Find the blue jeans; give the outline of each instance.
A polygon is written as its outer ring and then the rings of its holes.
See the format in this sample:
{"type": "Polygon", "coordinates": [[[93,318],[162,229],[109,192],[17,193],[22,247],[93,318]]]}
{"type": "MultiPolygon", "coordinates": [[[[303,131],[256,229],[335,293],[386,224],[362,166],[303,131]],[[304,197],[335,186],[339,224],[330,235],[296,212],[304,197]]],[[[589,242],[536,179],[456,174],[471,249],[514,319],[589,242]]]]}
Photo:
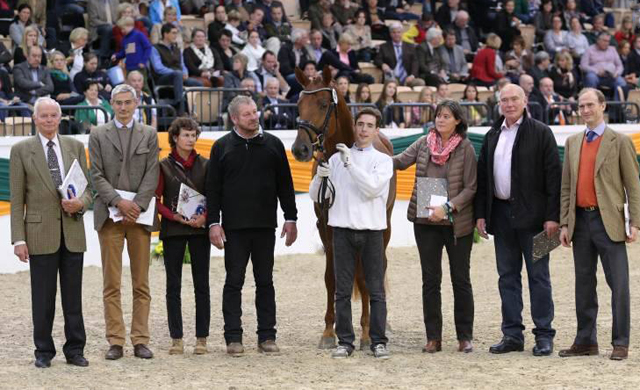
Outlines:
{"type": "Polygon", "coordinates": [[[494,232],[494,242],[499,280],[499,288],[502,304],[502,324],[501,329],[504,335],[520,341],[524,343],[522,312],[523,307],[521,274],[523,258],[524,257],[528,277],[532,318],[535,326],[533,330],[536,340],[543,339],[553,339],[556,331],[551,327],[554,316],[554,308],[549,271],[549,255],[545,256],[534,263],[532,255],[532,237],[542,230],[542,226],[538,229],[527,230],[523,229],[514,229],[511,225],[512,214],[509,201],[494,200],[492,210],[492,225],[494,232]]]}
{"type": "Polygon", "coordinates": [[[586,72],[585,77],[584,83],[585,87],[597,88],[601,85],[606,85],[614,90],[614,100],[619,101],[620,97],[618,93],[618,86],[622,87],[626,87],[626,82],[623,78],[619,76],[615,78],[609,77],[599,77],[596,73],[592,72],[586,72]]]}
{"type": "Polygon", "coordinates": [[[365,282],[370,298],[370,333],[372,350],[377,344],[386,344],[388,340],[385,334],[387,312],[384,285],[384,276],[385,272],[383,261],[384,252],[383,239],[383,231],[363,230],[356,230],[341,228],[333,228],[333,257],[336,285],[335,305],[336,311],[336,332],[340,344],[354,350],[355,336],[352,323],[351,298],[355,275],[357,256],[360,256],[365,277],[365,282]]]}

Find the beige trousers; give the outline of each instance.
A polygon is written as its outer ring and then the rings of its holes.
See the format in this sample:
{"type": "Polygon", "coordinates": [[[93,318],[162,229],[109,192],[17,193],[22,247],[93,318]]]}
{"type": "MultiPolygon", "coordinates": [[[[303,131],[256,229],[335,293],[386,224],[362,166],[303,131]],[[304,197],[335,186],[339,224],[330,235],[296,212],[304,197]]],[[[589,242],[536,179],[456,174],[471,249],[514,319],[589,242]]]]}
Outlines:
{"type": "Polygon", "coordinates": [[[133,345],[149,343],[150,336],[148,323],[151,299],[148,276],[150,259],[150,233],[141,224],[125,225],[121,223],[115,223],[109,218],[98,233],[101,250],[103,277],[103,296],[106,331],[106,337],[110,345],[117,345],[121,346],[125,345],[126,333],[121,303],[122,255],[125,239],[129,256],[133,291],[133,308],[131,328],[131,340],[133,345]]]}

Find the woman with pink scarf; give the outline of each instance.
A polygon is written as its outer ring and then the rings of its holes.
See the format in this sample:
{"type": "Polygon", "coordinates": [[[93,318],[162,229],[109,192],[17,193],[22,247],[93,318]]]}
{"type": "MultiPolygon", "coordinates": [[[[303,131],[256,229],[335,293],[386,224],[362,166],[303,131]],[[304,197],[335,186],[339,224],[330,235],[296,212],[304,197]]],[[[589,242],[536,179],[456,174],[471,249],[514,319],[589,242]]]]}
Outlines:
{"type": "Polygon", "coordinates": [[[424,319],[427,339],[423,352],[432,353],[442,350],[442,319],[440,290],[442,275],[442,255],[443,247],[447,249],[454,295],[454,317],[459,352],[472,352],[474,304],[470,275],[470,254],[474,236],[473,201],[476,191],[476,174],[477,162],[472,143],[466,138],[467,120],[461,105],[453,100],[444,100],[437,105],[435,113],[435,127],[430,129],[427,135],[421,137],[402,153],[394,157],[394,168],[402,170],[416,164],[416,180],[408,209],[408,219],[414,223],[414,233],[421,261],[423,285],[422,291],[424,319]],[[429,217],[424,217],[425,210],[418,210],[418,206],[429,191],[418,185],[420,178],[438,179],[446,187],[447,201],[442,204],[427,206],[429,217]]]}

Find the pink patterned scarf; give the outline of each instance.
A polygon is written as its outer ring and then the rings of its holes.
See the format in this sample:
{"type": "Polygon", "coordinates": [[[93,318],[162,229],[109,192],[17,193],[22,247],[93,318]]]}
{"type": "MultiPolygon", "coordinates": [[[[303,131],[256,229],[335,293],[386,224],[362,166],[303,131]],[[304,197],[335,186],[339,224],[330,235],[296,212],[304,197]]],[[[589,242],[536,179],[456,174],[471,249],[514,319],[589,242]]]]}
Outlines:
{"type": "Polygon", "coordinates": [[[427,136],[427,144],[429,148],[431,156],[431,161],[439,165],[444,165],[449,158],[450,154],[459,144],[462,140],[462,138],[458,133],[454,133],[449,139],[446,147],[443,148],[442,143],[442,138],[436,129],[432,128],[427,136]]]}

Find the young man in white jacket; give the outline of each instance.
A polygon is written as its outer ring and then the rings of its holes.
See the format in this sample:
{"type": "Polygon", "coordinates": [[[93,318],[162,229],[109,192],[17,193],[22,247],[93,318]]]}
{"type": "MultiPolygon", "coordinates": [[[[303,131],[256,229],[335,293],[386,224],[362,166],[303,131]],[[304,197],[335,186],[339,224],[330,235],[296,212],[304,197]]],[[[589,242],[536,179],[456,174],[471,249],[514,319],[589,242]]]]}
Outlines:
{"type": "Polygon", "coordinates": [[[378,137],[381,115],[377,109],[365,108],[357,114],[355,121],[355,144],[350,148],[344,144],[337,144],[338,153],[334,154],[326,164],[320,165],[310,187],[309,194],[316,202],[320,198],[319,189],[323,178],[329,178],[335,187],[335,202],[329,210],[329,219],[328,224],[333,230],[333,241],[334,265],[336,281],[336,331],[339,341],[338,346],[331,356],[335,358],[345,358],[353,354],[355,337],[352,324],[351,297],[353,287],[357,254],[361,257],[365,275],[366,286],[369,292],[371,309],[370,326],[371,348],[376,358],[389,358],[389,353],[386,346],[385,326],[387,313],[384,287],[383,246],[383,231],[387,228],[386,209],[390,180],[393,175],[393,165],[391,157],[376,150],[372,145],[374,140],[378,137]]]}

